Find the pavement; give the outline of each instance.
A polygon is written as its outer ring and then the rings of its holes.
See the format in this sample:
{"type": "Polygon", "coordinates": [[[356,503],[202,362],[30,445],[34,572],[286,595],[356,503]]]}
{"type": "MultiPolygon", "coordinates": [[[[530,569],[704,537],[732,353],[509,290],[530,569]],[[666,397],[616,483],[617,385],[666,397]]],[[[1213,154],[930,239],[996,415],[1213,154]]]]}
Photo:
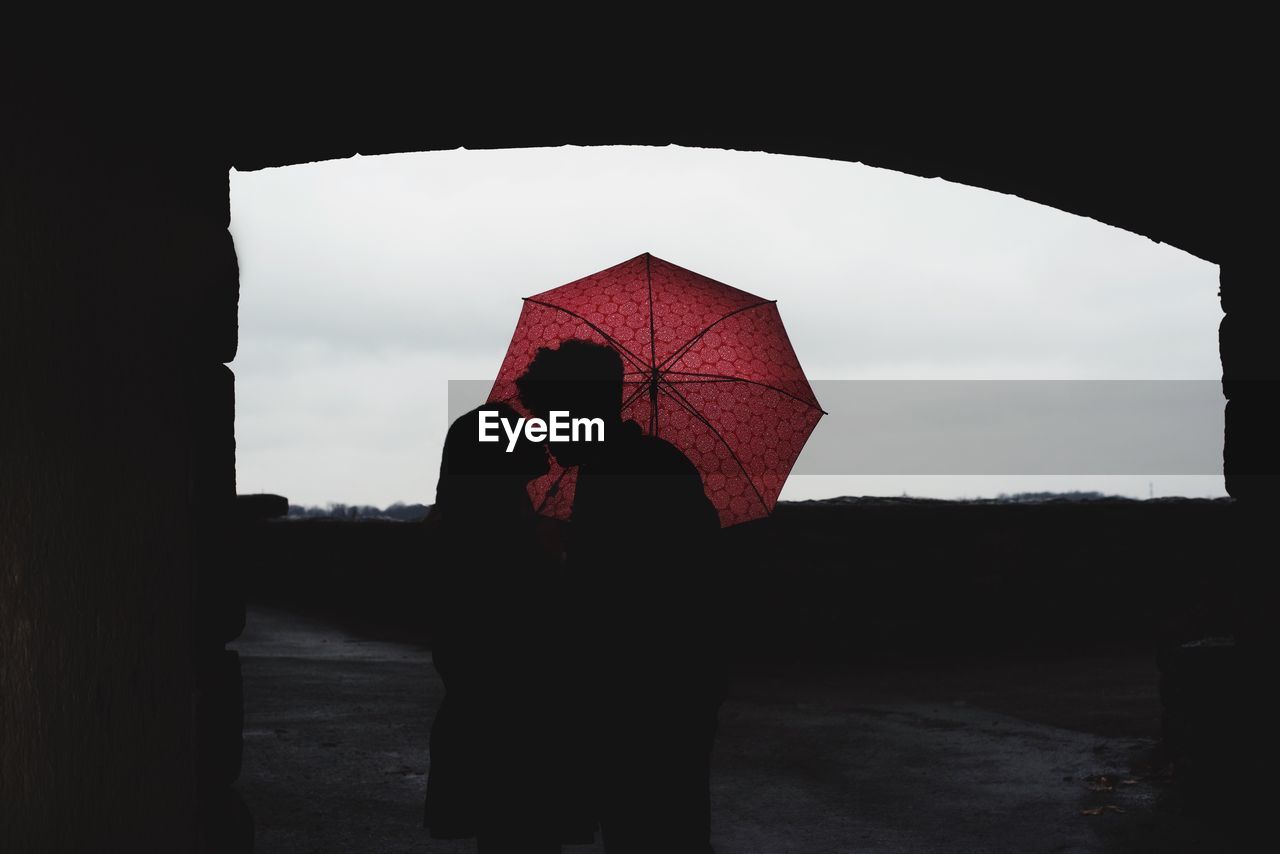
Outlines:
{"type": "MultiPolygon", "coordinates": [[[[1185,816],[1159,757],[1155,667],[1149,650],[1130,646],[1071,652],[1025,652],[928,662],[886,661],[836,670],[815,668],[737,673],[724,708],[713,761],[713,841],[717,854],[820,854],[852,852],[1053,852],[1057,853],[1220,852],[1231,848],[1210,829],[1185,816]]],[[[236,786],[254,814],[259,854],[473,852],[475,843],[431,840],[422,826],[430,721],[443,692],[424,644],[380,639],[317,616],[253,606],[245,632],[233,645],[241,654],[246,706],[243,771],[236,786]]],[[[599,845],[565,847],[568,854],[604,851],[599,845]]]]}

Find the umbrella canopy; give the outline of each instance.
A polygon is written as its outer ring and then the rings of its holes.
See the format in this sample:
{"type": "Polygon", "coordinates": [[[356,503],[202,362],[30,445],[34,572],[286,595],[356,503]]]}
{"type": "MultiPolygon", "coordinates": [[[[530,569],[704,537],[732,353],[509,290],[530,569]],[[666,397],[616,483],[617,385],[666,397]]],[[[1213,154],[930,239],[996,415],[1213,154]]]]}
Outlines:
{"type": "MultiPolygon", "coordinates": [[[[706,491],[725,527],[769,514],[798,455],[823,412],[790,344],[775,303],[645,253],[605,270],[525,299],[513,338],[488,400],[519,406],[516,382],[540,347],[551,347],[574,337],[608,345],[621,355],[625,366],[622,416],[678,447],[700,470],[706,491]]],[[[535,505],[546,515],[569,518],[575,474],[552,463],[552,471],[529,485],[535,505]]]]}

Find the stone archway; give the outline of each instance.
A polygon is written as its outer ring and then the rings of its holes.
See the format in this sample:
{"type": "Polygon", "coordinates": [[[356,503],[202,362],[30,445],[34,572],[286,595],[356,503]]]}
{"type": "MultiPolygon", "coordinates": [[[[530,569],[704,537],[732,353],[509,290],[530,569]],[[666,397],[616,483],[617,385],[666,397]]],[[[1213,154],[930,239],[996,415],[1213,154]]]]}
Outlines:
{"type": "MultiPolygon", "coordinates": [[[[948,75],[927,92],[870,94],[839,73],[729,76],[684,67],[591,80],[571,88],[553,73],[527,69],[506,85],[462,91],[443,86],[451,67],[433,67],[400,77],[306,75],[270,83],[232,72],[197,81],[165,77],[151,69],[132,79],[104,73],[57,80],[5,79],[10,125],[0,144],[4,210],[0,211],[0,250],[7,282],[0,296],[0,358],[12,380],[0,432],[6,460],[0,481],[0,700],[2,770],[0,844],[29,851],[110,847],[163,851],[193,850],[198,800],[194,781],[211,772],[204,791],[215,791],[229,772],[206,761],[214,745],[196,734],[226,710],[227,667],[196,665],[225,639],[228,613],[208,592],[226,556],[222,545],[234,515],[233,379],[225,365],[235,357],[237,279],[229,226],[227,172],[352,155],[451,148],[617,143],[698,145],[849,160],[1006,192],[1171,243],[1221,266],[1227,485],[1242,507],[1266,513],[1276,495],[1275,388],[1280,366],[1269,336],[1280,301],[1265,272],[1267,225],[1250,204],[1270,192],[1271,141],[1262,131],[1259,85],[1168,70],[1157,89],[1130,75],[1073,72],[1040,86],[1033,100],[968,74],[948,75]]],[[[1264,580],[1249,578],[1243,591],[1261,625],[1264,580]]]]}

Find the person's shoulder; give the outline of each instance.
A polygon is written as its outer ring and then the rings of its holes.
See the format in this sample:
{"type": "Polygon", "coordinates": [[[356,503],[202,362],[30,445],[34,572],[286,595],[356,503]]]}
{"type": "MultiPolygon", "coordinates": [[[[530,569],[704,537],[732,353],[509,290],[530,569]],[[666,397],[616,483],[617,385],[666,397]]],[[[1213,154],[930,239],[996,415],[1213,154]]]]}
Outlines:
{"type": "Polygon", "coordinates": [[[660,437],[646,435],[637,439],[637,461],[643,465],[646,472],[654,474],[693,476],[701,480],[701,473],[684,452],[670,442],[660,437]]]}
{"type": "Polygon", "coordinates": [[[685,453],[668,441],[657,437],[645,437],[651,445],[651,470],[664,476],[663,483],[668,484],[667,496],[681,523],[689,532],[719,529],[719,516],[706,492],[701,472],[685,453]]]}
{"type": "Polygon", "coordinates": [[[678,518],[682,525],[695,528],[719,528],[719,519],[713,505],[706,495],[701,471],[675,444],[663,438],[644,434],[635,422],[626,422],[625,440],[615,450],[613,474],[625,474],[628,478],[637,501],[663,516],[678,518]]]}

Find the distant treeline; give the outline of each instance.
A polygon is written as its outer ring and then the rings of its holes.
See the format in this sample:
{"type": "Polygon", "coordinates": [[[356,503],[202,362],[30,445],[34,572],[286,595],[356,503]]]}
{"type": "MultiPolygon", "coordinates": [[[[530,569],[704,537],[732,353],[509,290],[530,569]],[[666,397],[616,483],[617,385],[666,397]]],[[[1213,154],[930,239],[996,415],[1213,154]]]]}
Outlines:
{"type": "Polygon", "coordinates": [[[368,505],[349,505],[341,503],[330,503],[323,507],[294,505],[289,506],[288,519],[329,519],[399,521],[414,522],[424,520],[430,508],[426,505],[397,502],[384,508],[368,505]]]}
{"type": "MultiPolygon", "coordinates": [[[[999,493],[995,498],[978,498],[957,500],[917,498],[904,495],[899,497],[845,496],[795,502],[780,502],[786,504],[895,504],[899,503],[980,504],[1115,501],[1131,501],[1138,500],[1091,491],[999,493]]],[[[423,520],[431,508],[426,504],[397,502],[385,508],[368,505],[349,505],[341,503],[329,503],[325,507],[289,505],[288,519],[369,520],[417,522],[423,520]]]]}
{"type": "Polygon", "coordinates": [[[1042,491],[1038,492],[1000,493],[993,497],[983,497],[948,499],[915,497],[904,494],[900,496],[845,496],[822,499],[811,499],[799,501],[783,501],[782,504],[810,505],[880,505],[903,504],[958,505],[1019,504],[1091,502],[1127,502],[1141,500],[1122,496],[1110,495],[1095,491],[1070,491],[1062,492],[1042,491]]]}
{"type": "Polygon", "coordinates": [[[999,493],[993,501],[997,503],[1018,503],[1052,501],[1077,501],[1122,500],[1121,496],[1108,495],[1095,491],[1069,491],[1065,492],[1023,492],[1011,494],[1007,493],[999,493]]]}

